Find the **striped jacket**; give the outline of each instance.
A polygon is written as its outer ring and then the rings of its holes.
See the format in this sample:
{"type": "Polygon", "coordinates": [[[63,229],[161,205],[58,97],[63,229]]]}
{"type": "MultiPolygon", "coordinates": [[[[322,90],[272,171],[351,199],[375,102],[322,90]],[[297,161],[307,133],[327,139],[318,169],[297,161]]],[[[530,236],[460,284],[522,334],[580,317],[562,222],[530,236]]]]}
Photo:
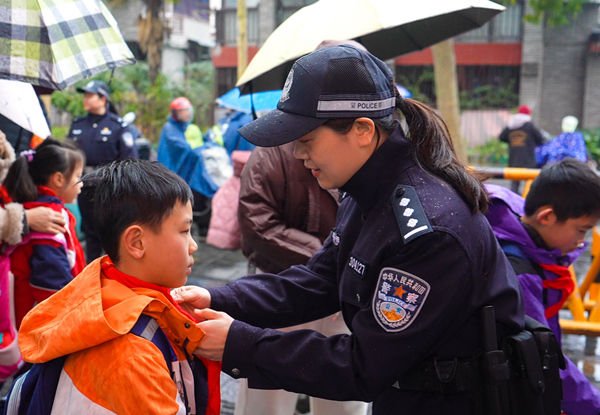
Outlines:
{"type": "Polygon", "coordinates": [[[220,364],[190,357],[204,335],[203,331],[176,309],[162,293],[148,288],[128,288],[118,282],[104,277],[100,258],[85,268],[81,274],[64,288],[37,306],[24,318],[19,334],[19,345],[25,361],[40,364],[67,355],[56,390],[51,414],[198,414],[215,415],[220,413],[220,392],[219,388],[220,364]],[[142,312],[154,318],[164,332],[175,352],[176,360],[172,364],[173,378],[162,353],[154,344],[130,332],[142,312]]]}

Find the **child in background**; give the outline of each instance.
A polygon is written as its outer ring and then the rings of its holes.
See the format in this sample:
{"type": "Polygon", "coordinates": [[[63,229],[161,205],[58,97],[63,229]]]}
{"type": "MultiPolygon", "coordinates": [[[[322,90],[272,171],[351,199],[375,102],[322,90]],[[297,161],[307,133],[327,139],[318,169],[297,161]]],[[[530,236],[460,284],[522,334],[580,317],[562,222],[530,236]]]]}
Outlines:
{"type": "MultiPolygon", "coordinates": [[[[533,182],[526,200],[505,188],[495,185],[486,185],[490,195],[490,208],[486,215],[501,246],[518,276],[524,297],[526,314],[552,329],[560,343],[561,331],[558,312],[575,287],[568,268],[583,252],[585,247],[584,236],[600,219],[600,178],[585,164],[575,159],[567,159],[558,163],[547,165],[533,182]]],[[[575,364],[565,357],[567,364],[566,370],[560,372],[563,382],[563,412],[569,415],[597,415],[600,410],[600,393],[589,382],[575,364]]]]}
{"type": "Polygon", "coordinates": [[[198,248],[190,233],[192,222],[192,194],[190,188],[181,178],[158,163],[138,160],[123,160],[101,167],[83,178],[84,184],[92,192],[95,203],[94,219],[103,248],[107,255],[94,261],[70,284],[27,314],[19,332],[19,344],[24,360],[35,363],[47,362],[66,356],[65,364],[56,370],[60,372],[58,384],[54,386],[37,384],[41,394],[54,400],[53,413],[68,414],[178,414],[218,415],[220,411],[220,364],[193,356],[194,350],[203,342],[204,331],[196,326],[195,320],[173,301],[169,290],[185,284],[194,262],[193,254],[198,248]],[[132,331],[137,322],[149,318],[155,324],[146,326],[149,336],[145,337],[132,331]],[[151,340],[162,335],[167,339],[168,357],[151,340]]]}
{"type": "Polygon", "coordinates": [[[73,215],[64,207],[64,203],[73,203],[80,192],[82,185],[80,181],[84,164],[84,155],[74,146],[48,138],[34,150],[27,151],[17,158],[10,168],[4,183],[11,198],[15,201],[23,204],[26,210],[41,206],[48,207],[62,214],[68,226],[66,233],[37,235],[31,234],[28,242],[18,247],[11,255],[11,270],[14,275],[15,313],[17,329],[25,315],[35,304],[44,300],[69,283],[86,265],[82,249],[75,232],[76,221],[73,215]]]}

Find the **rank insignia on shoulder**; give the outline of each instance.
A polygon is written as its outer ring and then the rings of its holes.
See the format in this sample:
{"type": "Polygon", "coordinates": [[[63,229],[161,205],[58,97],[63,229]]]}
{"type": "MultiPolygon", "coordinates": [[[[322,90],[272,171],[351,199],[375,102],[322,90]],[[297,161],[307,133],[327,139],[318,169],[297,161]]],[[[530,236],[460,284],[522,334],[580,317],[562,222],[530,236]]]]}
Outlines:
{"type": "Polygon", "coordinates": [[[375,318],[380,326],[387,332],[398,332],[407,328],[417,317],[422,307],[426,300],[430,290],[430,285],[422,279],[407,272],[393,268],[383,268],[380,273],[372,303],[372,310],[375,318]]]}
{"type": "Polygon", "coordinates": [[[405,244],[422,235],[433,231],[422,205],[414,188],[410,186],[398,185],[391,196],[391,202],[398,226],[405,244]]]}

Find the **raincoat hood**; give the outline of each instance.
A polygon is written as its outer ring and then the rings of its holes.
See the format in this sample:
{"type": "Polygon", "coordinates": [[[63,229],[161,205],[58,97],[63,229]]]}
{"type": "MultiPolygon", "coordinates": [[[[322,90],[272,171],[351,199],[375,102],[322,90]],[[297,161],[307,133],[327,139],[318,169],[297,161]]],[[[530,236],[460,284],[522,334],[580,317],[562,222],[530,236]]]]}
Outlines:
{"type": "Polygon", "coordinates": [[[19,332],[19,346],[25,360],[34,363],[44,362],[93,347],[121,336],[129,332],[143,312],[157,319],[168,338],[189,339],[186,349],[191,355],[205,333],[194,325],[190,328],[184,328],[187,320],[164,295],[157,291],[147,288],[128,288],[116,281],[107,278],[102,274],[100,257],[89,265],[70,283],[51,297],[36,306],[24,319],[19,332]]]}
{"type": "Polygon", "coordinates": [[[527,114],[517,113],[510,118],[507,124],[507,127],[512,130],[522,128],[527,122],[531,122],[532,119],[530,115],[527,114]]]}
{"type": "Polygon", "coordinates": [[[525,215],[524,208],[525,200],[519,195],[502,186],[490,184],[486,184],[486,188],[490,195],[490,207],[488,213],[485,215],[490,223],[497,238],[501,244],[506,243],[516,244],[528,257],[539,263],[548,264],[566,263],[571,264],[579,257],[585,248],[580,248],[565,255],[557,248],[551,251],[537,247],[521,223],[520,218],[525,215]]]}

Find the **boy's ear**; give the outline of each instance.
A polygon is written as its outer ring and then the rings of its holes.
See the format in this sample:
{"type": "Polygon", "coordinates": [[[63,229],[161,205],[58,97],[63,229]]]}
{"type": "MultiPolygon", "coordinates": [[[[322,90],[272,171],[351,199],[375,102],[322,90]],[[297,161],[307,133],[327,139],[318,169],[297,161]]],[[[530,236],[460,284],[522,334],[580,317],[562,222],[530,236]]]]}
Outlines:
{"type": "Polygon", "coordinates": [[[536,215],[536,219],[538,223],[543,226],[553,225],[557,220],[555,212],[551,206],[545,206],[538,209],[536,215]]]}
{"type": "Polygon", "coordinates": [[[143,238],[144,230],[138,225],[131,225],[124,231],[121,240],[122,245],[122,249],[130,256],[135,259],[142,259],[145,253],[145,248],[143,242],[143,238]]]}
{"type": "Polygon", "coordinates": [[[362,117],[355,120],[352,128],[357,135],[358,141],[359,146],[364,147],[371,145],[375,136],[375,124],[370,118],[362,117]]]}

